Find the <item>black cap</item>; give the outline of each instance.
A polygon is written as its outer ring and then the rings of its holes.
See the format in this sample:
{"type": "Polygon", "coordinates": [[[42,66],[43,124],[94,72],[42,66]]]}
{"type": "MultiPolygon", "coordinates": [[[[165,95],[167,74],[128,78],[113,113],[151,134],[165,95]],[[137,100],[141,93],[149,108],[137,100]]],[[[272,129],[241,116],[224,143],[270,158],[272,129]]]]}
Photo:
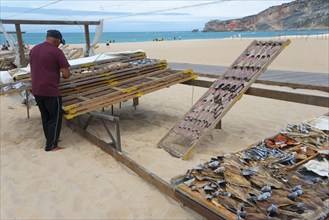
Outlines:
{"type": "Polygon", "coordinates": [[[61,44],[65,45],[65,40],[63,38],[61,33],[59,32],[61,31],[55,30],[48,30],[47,33],[47,37],[49,36],[59,39],[61,44]]]}

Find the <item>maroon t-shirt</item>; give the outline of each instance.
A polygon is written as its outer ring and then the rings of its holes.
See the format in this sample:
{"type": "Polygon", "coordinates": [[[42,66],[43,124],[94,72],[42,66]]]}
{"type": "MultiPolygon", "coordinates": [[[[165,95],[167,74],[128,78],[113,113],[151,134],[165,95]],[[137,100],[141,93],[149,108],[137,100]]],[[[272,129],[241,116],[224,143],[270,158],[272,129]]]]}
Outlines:
{"type": "Polygon", "coordinates": [[[60,95],[59,85],[60,79],[60,68],[68,68],[70,65],[67,60],[63,52],[58,48],[50,43],[44,42],[34,47],[30,52],[31,79],[32,89],[32,95],[49,96],[55,97],[60,95]]]}

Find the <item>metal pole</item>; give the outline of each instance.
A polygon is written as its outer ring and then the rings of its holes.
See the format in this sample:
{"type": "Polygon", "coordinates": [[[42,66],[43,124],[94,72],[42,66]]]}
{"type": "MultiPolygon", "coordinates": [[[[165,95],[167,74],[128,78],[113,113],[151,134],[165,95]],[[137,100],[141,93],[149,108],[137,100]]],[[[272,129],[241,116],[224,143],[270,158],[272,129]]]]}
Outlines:
{"type": "Polygon", "coordinates": [[[117,141],[116,140],[117,146],[117,150],[120,152],[122,152],[121,147],[121,137],[119,124],[119,120],[117,120],[119,119],[115,120],[116,135],[117,141]]]}

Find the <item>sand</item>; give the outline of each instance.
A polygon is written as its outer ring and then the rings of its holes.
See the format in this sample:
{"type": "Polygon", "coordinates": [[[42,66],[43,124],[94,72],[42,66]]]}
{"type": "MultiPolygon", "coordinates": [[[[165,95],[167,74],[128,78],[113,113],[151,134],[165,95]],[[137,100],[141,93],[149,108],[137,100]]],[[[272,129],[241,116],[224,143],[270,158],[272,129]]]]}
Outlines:
{"type": "MultiPolygon", "coordinates": [[[[39,112],[36,106],[30,109],[30,120],[26,116],[26,110],[19,100],[15,101],[8,96],[0,96],[1,106],[1,168],[1,219],[203,219],[199,215],[169,198],[130,170],[74,132],[63,123],[60,146],[67,148],[56,152],[47,152],[43,150],[44,140],[39,112]]],[[[289,123],[297,123],[327,113],[327,108],[281,101],[245,95],[222,119],[222,130],[214,130],[203,139],[188,161],[175,158],[162,149],[157,148],[157,144],[207,89],[180,85],[174,86],[143,96],[136,110],[132,107],[132,101],[123,102],[121,110],[116,104],[113,111],[120,119],[122,147],[124,153],[150,171],[167,181],[176,176],[185,173],[187,169],[207,161],[213,156],[240,150],[264,138],[275,134],[289,123]]],[[[150,58],[165,59],[170,62],[178,62],[200,64],[228,66],[235,60],[250,43],[250,39],[229,39],[225,40],[199,40],[132,43],[114,43],[108,47],[102,43],[95,53],[143,49],[150,58]]],[[[268,68],[273,69],[328,73],[328,40],[309,38],[307,39],[292,39],[292,42],[268,68]]],[[[327,93],[318,91],[296,90],[284,87],[255,85],[264,88],[298,92],[329,97],[327,93]]],[[[92,124],[90,132],[101,133],[99,126],[92,124]]],[[[81,45],[70,45],[75,48],[81,45]]]]}

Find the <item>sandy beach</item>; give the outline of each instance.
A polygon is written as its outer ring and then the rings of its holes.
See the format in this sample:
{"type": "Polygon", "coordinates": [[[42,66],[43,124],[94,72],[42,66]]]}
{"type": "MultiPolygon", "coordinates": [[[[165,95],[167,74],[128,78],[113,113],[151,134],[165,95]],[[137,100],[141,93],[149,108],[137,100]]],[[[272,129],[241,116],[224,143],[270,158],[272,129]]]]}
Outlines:
{"type": "MultiPolygon", "coordinates": [[[[1,168],[0,172],[1,208],[0,219],[203,219],[198,214],[186,207],[182,207],[176,202],[168,197],[107,154],[74,132],[63,122],[60,145],[66,149],[55,152],[45,152],[43,148],[44,140],[39,110],[35,106],[30,109],[30,119],[27,119],[25,106],[20,103],[20,97],[5,95],[0,97],[1,168]]],[[[223,118],[221,130],[216,129],[201,141],[190,158],[185,161],[173,157],[164,150],[157,147],[158,143],[202,95],[207,89],[182,85],[176,85],[141,97],[137,109],[132,106],[132,101],[122,102],[122,108],[114,105],[114,114],[120,118],[122,149],[125,155],[136,161],[148,170],[168,182],[174,177],[184,173],[190,168],[207,161],[213,156],[238,151],[262,139],[273,135],[285,128],[288,123],[295,124],[328,113],[327,108],[244,95],[223,118]]],[[[223,40],[192,40],[133,43],[113,43],[108,47],[101,42],[95,53],[143,50],[150,58],[165,59],[170,62],[228,66],[240,55],[253,39],[225,39],[223,40]]],[[[328,73],[329,68],[328,39],[299,39],[292,37],[292,42],[276,59],[268,69],[328,73]]],[[[324,92],[288,88],[275,86],[255,85],[255,86],[283,91],[291,91],[328,97],[328,93],[324,92]]],[[[97,134],[99,127],[94,125],[90,128],[97,134]]],[[[69,45],[74,48],[82,45],[69,45]]]]}

